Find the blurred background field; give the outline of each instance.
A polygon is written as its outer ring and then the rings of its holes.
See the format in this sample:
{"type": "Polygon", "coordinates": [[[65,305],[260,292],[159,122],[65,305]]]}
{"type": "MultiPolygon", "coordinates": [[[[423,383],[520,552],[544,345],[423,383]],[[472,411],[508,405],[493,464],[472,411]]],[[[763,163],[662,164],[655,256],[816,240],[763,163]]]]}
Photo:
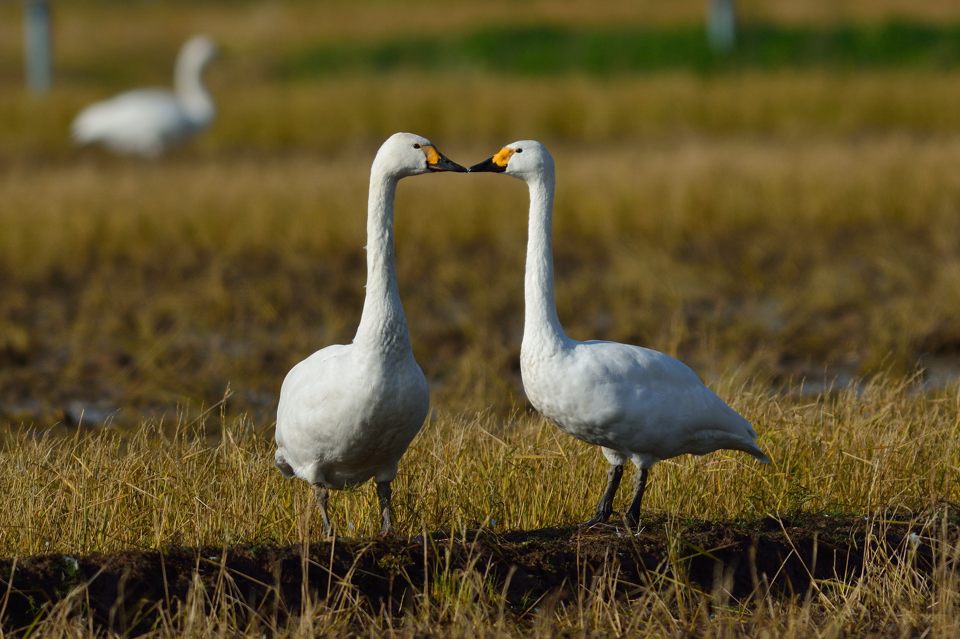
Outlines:
{"type": "MultiPolygon", "coordinates": [[[[960,454],[955,450],[960,334],[960,4],[928,0],[739,2],[740,41],[729,55],[710,51],[703,33],[704,2],[267,2],[54,2],[55,84],[43,99],[23,91],[20,3],[0,4],[0,413],[6,425],[0,484],[18,505],[0,520],[0,552],[95,551],[246,540],[292,543],[299,535],[294,511],[306,503],[306,487],[282,482],[271,466],[270,438],[280,383],[289,367],[321,346],[352,339],[363,299],[366,180],[372,155],[384,137],[399,129],[424,134],[456,162],[472,165],[516,138],[540,138],[559,163],[555,239],[559,314],[571,336],[639,343],[679,356],[755,424],[775,466],[762,470],[731,454],[669,463],[655,469],[648,508],[687,517],[726,519],[798,510],[870,513],[959,500],[960,454]],[[126,88],[169,84],[175,50],[192,32],[210,33],[223,50],[206,75],[219,109],[212,129],[156,163],[126,160],[69,145],[69,121],[82,106],[126,88]],[[42,433],[71,433],[82,412],[88,423],[110,419],[111,428],[63,440],[42,433]],[[161,435],[185,426],[208,437],[173,445],[161,435]]],[[[527,193],[520,183],[489,176],[433,175],[401,183],[396,222],[400,286],[418,359],[432,384],[433,417],[401,466],[402,526],[412,530],[490,523],[509,528],[569,524],[587,513],[604,473],[598,452],[562,436],[527,410],[518,374],[527,193]]],[[[373,506],[367,493],[350,493],[333,505],[335,516],[371,534],[373,506]]],[[[930,627],[926,599],[892,596],[862,604],[863,610],[916,606],[903,627],[930,627]]],[[[960,618],[954,606],[937,618],[942,631],[960,618]]]]}
{"type": "MultiPolygon", "coordinates": [[[[211,404],[231,385],[230,409],[270,420],[281,378],[291,364],[321,345],[351,339],[362,300],[365,181],[372,151],[395,129],[424,133],[461,163],[472,164],[513,139],[535,137],[548,143],[558,157],[560,185],[556,242],[560,312],[572,336],[632,341],[677,354],[712,381],[733,374],[777,388],[797,382],[850,381],[882,371],[920,375],[931,389],[953,382],[960,343],[957,161],[960,153],[960,12],[940,3],[740,3],[741,41],[731,54],[711,53],[703,36],[703,3],[481,3],[282,3],[102,2],[54,3],[56,84],[42,99],[22,90],[20,6],[4,4],[0,24],[0,221],[0,413],[16,423],[48,424],[62,419],[71,405],[113,411],[128,424],[183,404],[211,404]],[[128,87],[169,84],[173,54],[187,34],[205,30],[221,43],[224,55],[207,73],[220,113],[212,130],[160,162],[130,162],[68,144],[68,121],[84,104],[128,87]]],[[[417,354],[434,383],[435,405],[454,410],[522,406],[516,363],[521,328],[525,193],[518,184],[459,176],[436,176],[403,183],[398,204],[398,267],[417,354]]]]}
{"type": "MultiPolygon", "coordinates": [[[[934,386],[953,376],[953,356],[960,348],[957,227],[960,102],[960,9],[932,3],[740,3],[741,43],[732,54],[710,53],[703,35],[703,3],[486,3],[277,3],[54,3],[56,85],[45,99],[22,91],[20,6],[7,2],[0,30],[0,177],[3,199],[0,410],[10,418],[50,422],[71,402],[164,410],[179,403],[211,403],[233,385],[232,407],[269,419],[279,382],[290,364],[320,345],[351,338],[362,299],[365,179],[372,150],[394,129],[421,132],[468,165],[517,137],[537,137],[552,146],[560,163],[557,241],[560,310],[571,334],[638,342],[678,354],[709,377],[735,373],[772,381],[850,378],[889,369],[908,374],[921,365],[934,386]],[[225,52],[208,74],[220,111],[215,127],[194,144],[158,163],[127,162],[69,147],[67,123],[81,105],[128,87],[169,83],[173,53],[188,33],[212,33],[225,52]]],[[[509,408],[520,402],[515,362],[519,342],[525,195],[519,185],[460,176],[441,176],[403,184],[397,215],[401,281],[418,355],[434,382],[440,406],[509,408]]]]}

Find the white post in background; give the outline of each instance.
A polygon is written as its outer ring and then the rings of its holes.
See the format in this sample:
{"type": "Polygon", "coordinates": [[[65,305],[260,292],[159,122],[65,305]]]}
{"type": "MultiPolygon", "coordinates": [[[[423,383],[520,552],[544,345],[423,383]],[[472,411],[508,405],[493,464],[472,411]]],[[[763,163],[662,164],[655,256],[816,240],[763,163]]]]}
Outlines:
{"type": "Polygon", "coordinates": [[[735,0],[708,0],[707,32],[709,44],[714,51],[727,52],[733,48],[736,40],[736,19],[735,0]]]}
{"type": "Polygon", "coordinates": [[[51,25],[49,4],[48,0],[24,0],[24,45],[25,67],[27,86],[33,93],[44,94],[50,89],[52,82],[51,25]]]}

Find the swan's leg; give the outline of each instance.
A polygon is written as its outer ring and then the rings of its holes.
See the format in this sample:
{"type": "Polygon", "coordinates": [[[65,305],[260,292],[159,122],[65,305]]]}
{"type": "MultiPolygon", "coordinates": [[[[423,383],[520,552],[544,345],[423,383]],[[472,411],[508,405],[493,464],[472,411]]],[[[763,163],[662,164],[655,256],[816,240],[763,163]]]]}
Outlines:
{"type": "Polygon", "coordinates": [[[639,518],[640,508],[646,485],[649,472],[647,468],[639,468],[635,480],[635,488],[632,500],[626,516],[627,525],[631,528],[635,528],[639,522],[639,518]]]}
{"type": "Polygon", "coordinates": [[[324,486],[320,484],[314,484],[313,488],[318,506],[320,511],[325,534],[328,536],[332,536],[333,530],[328,516],[327,509],[329,490],[324,486]]]}
{"type": "Polygon", "coordinates": [[[583,523],[582,526],[587,527],[593,526],[607,521],[611,515],[613,510],[613,500],[620,484],[624,468],[623,463],[611,464],[608,467],[608,479],[606,488],[596,508],[594,516],[588,521],[583,523]]]}
{"type": "Polygon", "coordinates": [[[285,479],[289,479],[295,476],[293,469],[279,450],[275,454],[275,465],[285,479]]]}
{"type": "Polygon", "coordinates": [[[380,532],[381,536],[385,536],[391,533],[393,529],[391,503],[391,485],[390,481],[377,481],[376,486],[381,513],[382,523],[380,532]]]}

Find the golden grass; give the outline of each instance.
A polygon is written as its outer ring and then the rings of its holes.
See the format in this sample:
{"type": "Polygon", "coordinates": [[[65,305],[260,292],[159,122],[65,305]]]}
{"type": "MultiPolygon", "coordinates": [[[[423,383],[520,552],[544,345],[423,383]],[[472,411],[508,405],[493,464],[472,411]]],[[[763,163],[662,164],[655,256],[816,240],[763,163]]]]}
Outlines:
{"type": "MultiPolygon", "coordinates": [[[[226,156],[300,153],[319,150],[336,155],[358,151],[367,152],[395,130],[418,130],[443,143],[487,148],[521,136],[551,141],[595,145],[627,142],[640,147],[680,138],[741,136],[798,139],[844,136],[868,137],[892,131],[921,136],[954,135],[960,132],[960,114],[952,107],[960,101],[960,73],[881,71],[849,75],[812,71],[775,74],[747,73],[710,77],[679,73],[626,77],[608,80],[574,77],[526,79],[471,75],[444,77],[405,72],[387,77],[353,76],[286,84],[249,74],[242,64],[226,61],[210,71],[220,111],[216,124],[184,155],[226,156]]],[[[60,161],[74,163],[79,156],[70,146],[69,121],[87,103],[106,96],[111,89],[66,84],[42,102],[15,88],[0,105],[0,165],[60,161]]],[[[167,83],[165,66],[156,82],[167,83]]]]}
{"type": "MultiPolygon", "coordinates": [[[[35,430],[12,431],[3,440],[0,486],[6,505],[0,524],[0,555],[22,555],[46,552],[89,553],[133,548],[156,549],[169,545],[205,546],[245,542],[290,544],[299,542],[298,513],[309,514],[314,536],[322,535],[311,492],[302,481],[284,481],[273,466],[269,426],[254,426],[247,417],[227,418],[217,405],[198,418],[177,417],[174,424],[145,423],[128,436],[113,430],[56,438],[35,430]]],[[[644,507],[673,517],[721,520],[812,512],[876,512],[888,508],[918,511],[938,502],[960,500],[960,397],[955,388],[939,396],[924,395],[914,384],[881,379],[851,390],[815,397],[776,394],[751,386],[722,387],[718,390],[758,426],[761,445],[775,463],[762,467],[743,454],[720,453],[701,458],[686,457],[664,462],[653,469],[644,507]]],[[[569,525],[587,518],[602,490],[606,467],[597,448],[578,443],[535,415],[518,412],[502,418],[483,411],[473,415],[436,410],[404,460],[395,487],[398,528],[404,534],[485,526],[503,530],[569,525]]],[[[378,524],[373,490],[369,486],[332,495],[333,521],[343,536],[375,535],[378,524]]],[[[616,503],[622,511],[629,497],[625,488],[616,503]]]]}
{"type": "MultiPolygon", "coordinates": [[[[469,165],[520,136],[542,138],[558,157],[559,187],[555,227],[559,311],[572,337],[620,339],[679,355],[758,427],[771,468],[732,453],[668,461],[655,468],[645,505],[651,518],[672,522],[826,511],[863,512],[869,527],[886,509],[919,512],[941,501],[958,501],[960,399],[956,382],[914,372],[917,365],[945,363],[946,378],[956,378],[960,306],[960,84],[957,72],[792,73],[531,79],[411,74],[331,78],[283,85],[270,76],[277,58],[317,38],[377,38],[393,32],[439,33],[480,23],[547,19],[562,24],[698,20],[704,3],[496,3],[431,3],[209,3],[186,12],[165,4],[58,3],[60,78],[48,101],[36,101],[19,90],[19,5],[0,5],[0,411],[5,425],[0,448],[0,556],[249,542],[290,544],[316,538],[319,528],[306,485],[283,481],[272,466],[270,436],[279,382],[292,364],[319,347],[351,339],[362,306],[365,196],[370,157],[382,138],[398,129],[427,134],[453,159],[469,165]],[[211,30],[227,51],[210,75],[222,109],[216,126],[197,143],[158,163],[127,162],[68,147],[67,124],[80,106],[128,83],[166,83],[172,52],[187,32],[211,30]],[[120,410],[111,428],[72,430],[62,423],[73,400],[120,410]],[[800,392],[800,378],[815,386],[841,376],[837,393],[800,392]]],[[[395,491],[403,534],[486,525],[499,530],[564,525],[586,518],[599,494],[604,470],[601,456],[525,410],[516,364],[521,332],[526,193],[521,184],[494,176],[443,175],[404,181],[397,213],[398,275],[418,357],[431,381],[434,413],[405,459],[395,491]]],[[[341,599],[310,602],[281,634],[507,635],[806,636],[958,634],[955,540],[938,536],[940,568],[930,577],[876,551],[861,581],[821,583],[808,598],[724,602],[677,581],[667,564],[642,596],[624,598],[613,567],[597,583],[579,583],[577,605],[544,606],[519,620],[507,613],[481,569],[445,576],[401,619],[367,609],[346,589],[341,599]]],[[[951,3],[855,2],[743,3],[744,14],[786,21],[881,18],[902,13],[939,21],[960,19],[951,3]]],[[[156,636],[258,635],[234,620],[228,592],[198,588],[181,611],[167,610],[156,636]]],[[[376,515],[370,486],[332,497],[333,520],[347,535],[373,535],[376,515]]],[[[38,634],[76,637],[92,634],[80,593],[49,613],[38,634]]]]}
{"type": "MultiPolygon", "coordinates": [[[[933,140],[892,134],[858,141],[668,138],[642,146],[553,144],[559,167],[556,231],[558,304],[562,319],[572,337],[628,340],[679,355],[712,381],[731,372],[773,381],[802,374],[818,379],[888,370],[910,373],[930,357],[948,357],[955,350],[960,264],[957,223],[959,141],[953,136],[933,140]]],[[[114,407],[167,412],[176,402],[211,403],[233,384],[232,410],[255,410],[258,419],[271,417],[279,382],[292,364],[322,345],[351,340],[362,305],[366,180],[370,150],[258,157],[190,156],[156,165],[95,159],[14,166],[1,178],[0,247],[2,348],[9,366],[0,392],[9,406],[31,398],[44,404],[38,410],[6,410],[9,417],[52,422],[70,400],[103,401],[114,407]]],[[[434,385],[434,405],[451,410],[492,407],[502,414],[521,400],[515,365],[522,324],[522,274],[526,227],[526,192],[520,183],[497,176],[440,175],[406,180],[399,191],[397,230],[399,279],[418,356],[434,385]]],[[[466,164],[481,159],[503,144],[470,147],[434,136],[441,149],[466,164]]],[[[126,412],[120,421],[137,423],[137,413],[126,412]]]]}
{"type": "MultiPolygon", "coordinates": [[[[938,523],[935,503],[957,500],[960,462],[960,389],[931,398],[909,383],[881,379],[857,389],[809,399],[746,387],[720,389],[761,430],[761,443],[775,462],[763,467],[741,455],[723,454],[667,461],[654,468],[645,506],[667,539],[680,538],[686,518],[727,520],[815,512],[929,511],[931,528],[921,534],[935,549],[935,571],[927,578],[903,556],[910,548],[886,550],[868,540],[882,538],[883,518],[866,517],[865,568],[859,581],[820,580],[807,598],[783,599],[771,593],[741,602],[700,590],[683,581],[683,558],[677,555],[649,573],[650,585],[639,594],[618,579],[615,561],[593,581],[576,584],[579,600],[504,612],[503,604],[482,563],[460,572],[437,570],[430,589],[411,601],[406,615],[399,618],[374,610],[351,595],[350,584],[337,585],[338,595],[307,599],[297,617],[272,630],[283,636],[368,632],[410,637],[427,629],[445,636],[461,636],[470,629],[483,634],[572,632],[584,637],[623,632],[733,636],[869,633],[929,632],[949,634],[957,623],[956,543],[938,523]]],[[[295,544],[318,539],[321,529],[309,488],[299,481],[284,481],[272,467],[272,446],[246,418],[228,419],[216,405],[195,421],[179,418],[173,431],[148,423],[128,437],[109,431],[58,438],[25,431],[6,436],[0,455],[0,488],[7,502],[0,523],[0,555],[63,552],[72,555],[132,548],[151,549],[174,545],[295,544]],[[221,433],[215,441],[205,436],[208,431],[221,433]]],[[[489,527],[495,530],[570,525],[589,513],[603,482],[604,462],[596,449],[569,439],[537,416],[519,413],[504,419],[485,414],[466,416],[437,411],[404,459],[395,489],[399,529],[408,537],[423,531],[489,527]]],[[[257,607],[257,602],[236,602],[227,581],[211,592],[198,584],[193,598],[179,608],[164,609],[156,636],[261,632],[263,627],[238,625],[236,604],[257,607]]],[[[370,486],[332,496],[334,525],[347,537],[376,534],[376,508],[370,486]]],[[[91,631],[82,589],[45,615],[43,634],[82,636],[91,631]]]]}

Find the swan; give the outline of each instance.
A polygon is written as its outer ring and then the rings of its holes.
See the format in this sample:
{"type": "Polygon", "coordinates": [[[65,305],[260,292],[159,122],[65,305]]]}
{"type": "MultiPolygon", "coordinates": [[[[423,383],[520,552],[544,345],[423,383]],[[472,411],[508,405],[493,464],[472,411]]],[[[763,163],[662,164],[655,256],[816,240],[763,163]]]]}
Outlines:
{"type": "Polygon", "coordinates": [[[326,534],[333,534],[327,510],[329,490],[357,486],[374,477],[381,511],[383,536],[392,530],[391,483],[397,473],[398,462],[421,427],[428,412],[429,394],[426,379],[412,352],[409,333],[396,282],[393,239],[394,198],[399,178],[441,171],[467,172],[465,168],[447,159],[428,139],[409,133],[394,133],[379,149],[372,164],[369,188],[367,228],[367,280],[362,315],[352,344],[331,345],[312,354],[291,369],[282,383],[277,414],[275,464],[286,478],[298,477],[313,485],[326,534]]]}
{"type": "Polygon", "coordinates": [[[525,319],[520,358],[523,387],[531,404],[563,431],[583,441],[600,446],[609,466],[606,486],[592,518],[582,525],[590,526],[606,522],[612,514],[613,499],[620,484],[625,462],[629,459],[638,469],[631,503],[625,517],[632,528],[639,523],[640,508],[650,468],[659,461],[688,453],[700,455],[724,448],[747,452],[765,464],[770,460],[755,443],[757,435],[749,423],[709,389],[689,367],[664,353],[637,346],[599,340],[577,341],[566,336],[557,315],[554,293],[551,227],[555,183],[554,160],[544,145],[535,141],[520,141],[507,145],[490,158],[471,167],[469,171],[503,173],[526,181],[530,195],[525,281],[525,319]]]}
{"type": "Polygon", "coordinates": [[[174,92],[164,89],[143,89],[126,92],[107,100],[95,103],[82,110],[72,122],[72,137],[78,145],[100,143],[117,153],[153,158],[159,155],[172,145],[200,132],[210,125],[215,115],[215,107],[212,99],[202,82],[202,72],[216,54],[217,46],[208,36],[199,35],[191,38],[181,47],[176,64],[174,92]]]}

